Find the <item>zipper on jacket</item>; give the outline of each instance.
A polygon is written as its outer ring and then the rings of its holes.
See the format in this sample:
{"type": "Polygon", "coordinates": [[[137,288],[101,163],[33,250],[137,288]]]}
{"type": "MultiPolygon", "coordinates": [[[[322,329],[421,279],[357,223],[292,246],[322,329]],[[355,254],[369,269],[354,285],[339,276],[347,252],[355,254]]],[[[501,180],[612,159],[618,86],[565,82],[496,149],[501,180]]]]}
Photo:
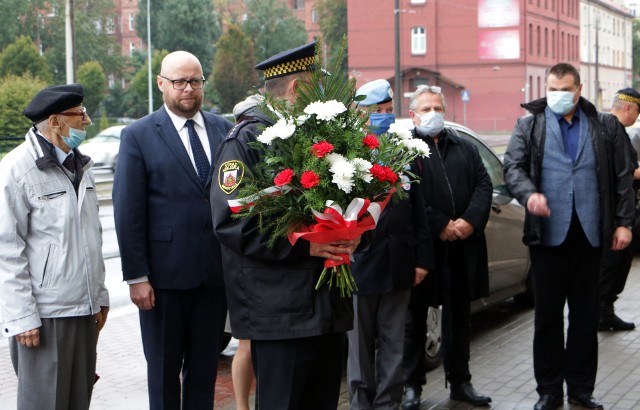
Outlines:
{"type": "Polygon", "coordinates": [[[38,197],[38,200],[49,200],[57,198],[63,195],[67,194],[67,191],[61,191],[53,193],[43,195],[38,197]]]}
{"type": "Polygon", "coordinates": [[[49,246],[49,247],[43,270],[42,278],[39,288],[43,288],[44,283],[45,283],[47,268],[51,254],[51,246],[49,246]]]}

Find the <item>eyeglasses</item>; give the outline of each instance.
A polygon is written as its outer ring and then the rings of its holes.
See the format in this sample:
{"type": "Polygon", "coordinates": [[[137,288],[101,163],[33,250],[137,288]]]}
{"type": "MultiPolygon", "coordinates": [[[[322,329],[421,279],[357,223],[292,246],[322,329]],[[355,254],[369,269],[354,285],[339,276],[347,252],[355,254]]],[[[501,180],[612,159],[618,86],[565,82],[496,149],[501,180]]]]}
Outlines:
{"type": "Polygon", "coordinates": [[[206,79],[198,79],[186,80],[182,79],[174,80],[168,78],[160,75],[160,77],[172,83],[173,88],[176,90],[184,90],[189,83],[193,89],[203,89],[206,79]]]}
{"type": "Polygon", "coordinates": [[[427,90],[433,93],[441,93],[442,89],[438,86],[421,85],[417,87],[417,91],[427,90]]]}
{"type": "Polygon", "coordinates": [[[64,112],[58,113],[58,115],[71,116],[81,116],[82,118],[82,120],[84,120],[89,117],[88,116],[86,113],[86,109],[85,107],[81,107],[81,111],[64,112]]]}

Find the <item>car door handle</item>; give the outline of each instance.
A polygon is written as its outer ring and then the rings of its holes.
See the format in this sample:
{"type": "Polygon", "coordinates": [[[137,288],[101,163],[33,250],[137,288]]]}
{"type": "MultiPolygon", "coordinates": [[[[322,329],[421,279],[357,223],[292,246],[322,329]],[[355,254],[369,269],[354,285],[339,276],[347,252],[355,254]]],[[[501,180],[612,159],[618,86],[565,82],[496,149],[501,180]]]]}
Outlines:
{"type": "Polygon", "coordinates": [[[496,205],[492,205],[491,208],[495,213],[500,214],[502,211],[500,207],[501,206],[496,205]]]}

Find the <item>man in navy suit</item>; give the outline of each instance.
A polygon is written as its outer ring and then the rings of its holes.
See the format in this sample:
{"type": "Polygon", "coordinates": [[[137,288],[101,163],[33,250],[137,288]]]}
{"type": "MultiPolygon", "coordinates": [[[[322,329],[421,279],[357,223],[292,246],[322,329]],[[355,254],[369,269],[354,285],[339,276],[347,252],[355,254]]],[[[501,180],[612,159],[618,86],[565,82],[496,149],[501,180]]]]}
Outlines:
{"type": "Polygon", "coordinates": [[[199,60],[190,53],[178,51],[168,54],[163,61],[156,83],[163,94],[164,106],[157,111],[135,122],[122,131],[118,167],[115,175],[113,193],[116,229],[120,250],[124,280],[129,284],[131,300],[139,309],[143,347],[147,363],[150,409],[212,409],[219,351],[226,315],[226,300],[223,282],[219,244],[213,234],[209,198],[213,154],[233,125],[220,117],[201,110],[205,80],[199,60]]]}

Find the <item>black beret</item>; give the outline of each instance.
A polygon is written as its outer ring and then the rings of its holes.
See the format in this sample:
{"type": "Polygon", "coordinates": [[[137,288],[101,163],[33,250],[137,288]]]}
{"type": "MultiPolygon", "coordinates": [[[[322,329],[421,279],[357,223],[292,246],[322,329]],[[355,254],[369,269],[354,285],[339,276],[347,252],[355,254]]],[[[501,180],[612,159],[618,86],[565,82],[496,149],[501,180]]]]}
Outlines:
{"type": "Polygon", "coordinates": [[[24,115],[28,118],[35,124],[49,117],[50,115],[59,113],[67,109],[80,105],[83,100],[83,87],[79,84],[62,85],[50,86],[42,90],[38,93],[24,110],[24,115]]]}
{"type": "Polygon", "coordinates": [[[616,94],[616,98],[619,100],[626,101],[638,104],[640,107],[640,93],[634,89],[632,88],[626,88],[619,90],[616,94]]]}
{"type": "Polygon", "coordinates": [[[314,41],[304,45],[288,50],[279,53],[263,61],[255,66],[256,69],[264,71],[264,76],[265,80],[279,77],[302,71],[313,70],[315,67],[315,56],[316,42],[314,41]]]}

